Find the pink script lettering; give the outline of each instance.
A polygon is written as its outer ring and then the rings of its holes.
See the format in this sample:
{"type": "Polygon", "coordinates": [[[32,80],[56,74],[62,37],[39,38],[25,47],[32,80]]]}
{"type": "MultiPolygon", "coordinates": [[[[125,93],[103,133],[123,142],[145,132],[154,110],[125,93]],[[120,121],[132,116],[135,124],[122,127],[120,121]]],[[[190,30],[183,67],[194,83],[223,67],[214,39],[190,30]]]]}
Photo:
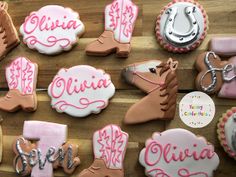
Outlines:
{"type": "MultiPolygon", "coordinates": [[[[78,93],[86,91],[86,89],[92,89],[94,90],[103,88],[107,88],[111,83],[110,79],[100,79],[97,81],[92,81],[90,82],[86,80],[84,80],[80,82],[79,81],[77,78],[73,78],[71,77],[67,80],[61,77],[56,77],[52,83],[51,90],[50,90],[53,97],[55,98],[59,98],[65,93],[69,95],[78,94],[78,93]]],[[[93,80],[95,78],[94,76],[93,80]]]]}
{"type": "Polygon", "coordinates": [[[24,26],[24,31],[26,34],[30,34],[34,32],[37,29],[41,30],[39,31],[44,31],[44,30],[48,31],[50,30],[54,30],[58,28],[61,28],[65,30],[68,29],[66,30],[72,29],[70,28],[77,29],[80,25],[81,24],[77,24],[76,20],[70,20],[66,22],[67,16],[64,16],[63,19],[53,19],[53,20],[45,15],[44,15],[41,17],[37,16],[34,12],[33,14],[26,18],[23,28],[24,26]]]}

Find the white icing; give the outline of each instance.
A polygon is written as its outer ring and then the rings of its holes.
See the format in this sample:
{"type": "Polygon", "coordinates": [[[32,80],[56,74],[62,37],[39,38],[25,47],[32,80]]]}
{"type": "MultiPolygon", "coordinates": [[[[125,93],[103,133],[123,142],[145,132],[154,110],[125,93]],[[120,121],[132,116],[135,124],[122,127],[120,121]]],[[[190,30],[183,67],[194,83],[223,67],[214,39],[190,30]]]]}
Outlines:
{"type": "Polygon", "coordinates": [[[155,177],[158,173],[158,171],[154,169],[159,169],[159,176],[163,175],[167,177],[180,177],[182,176],[177,174],[179,170],[184,168],[188,170],[189,175],[184,174],[187,176],[205,177],[206,175],[201,174],[193,175],[195,173],[204,172],[209,177],[213,176],[213,171],[218,167],[219,163],[219,159],[218,155],[214,151],[213,146],[207,143],[203,137],[198,137],[189,131],[184,129],[171,129],[160,133],[154,133],[151,139],[148,139],[145,144],[146,147],[140,152],[139,161],[145,168],[146,175],[151,177],[155,177]],[[196,151],[198,155],[205,148],[210,150],[214,155],[210,158],[205,158],[196,160],[192,157],[187,157],[182,161],[180,160],[176,161],[172,160],[171,162],[167,163],[164,159],[164,149],[163,147],[168,144],[171,144],[171,148],[166,158],[170,159],[172,152],[178,157],[180,151],[184,152],[184,150],[188,148],[190,153],[196,151]],[[162,146],[162,150],[159,146],[153,146],[152,152],[151,149],[147,150],[153,142],[162,146]],[[146,162],[148,156],[148,161],[153,163],[152,165],[148,165],[147,160],[146,162]],[[198,147],[194,147],[194,143],[196,146],[198,147]],[[159,157],[160,155],[160,160],[158,161],[159,157]],[[173,148],[176,147],[176,149],[173,148]]]}
{"type": "Polygon", "coordinates": [[[79,117],[83,117],[88,115],[92,113],[98,113],[108,105],[108,100],[114,95],[115,91],[115,87],[111,81],[110,76],[102,70],[90,66],[84,65],[80,65],[67,69],[61,69],[54,78],[52,82],[48,88],[48,93],[51,98],[51,103],[52,107],[56,109],[59,113],[64,112],[72,116],[79,117]],[[91,85],[95,86],[97,88],[93,88],[91,85]]]}
{"type": "Polygon", "coordinates": [[[138,13],[138,7],[134,4],[133,4],[131,0],[114,0],[111,4],[107,5],[105,9],[105,30],[113,31],[114,33],[114,37],[118,42],[125,43],[129,43],[131,39],[135,23],[138,13]]]}
{"type": "Polygon", "coordinates": [[[227,144],[231,150],[235,152],[236,154],[236,152],[233,147],[232,144],[232,137],[234,129],[236,130],[236,123],[233,118],[234,115],[236,115],[236,113],[234,114],[230,117],[228,119],[226,123],[225,122],[225,126],[224,128],[226,140],[227,144]]]}
{"type": "MultiPolygon", "coordinates": [[[[202,13],[200,9],[195,5],[189,2],[178,2],[173,4],[168,8],[176,7],[178,8],[178,12],[176,18],[175,16],[174,29],[180,33],[184,33],[188,32],[191,26],[189,21],[185,13],[185,8],[189,6],[191,7],[195,7],[197,12],[193,13],[196,19],[199,26],[199,34],[195,40],[190,44],[183,46],[176,46],[180,48],[185,47],[191,45],[195,42],[199,40],[202,35],[202,34],[204,31],[204,18],[202,13]]],[[[162,14],[160,22],[160,33],[163,38],[165,36],[164,31],[165,33],[165,25],[169,15],[165,13],[168,9],[166,9],[166,11],[162,14]]],[[[167,39],[164,40],[168,43],[167,39]]]]}
{"type": "Polygon", "coordinates": [[[123,167],[123,163],[127,146],[128,140],[128,134],[122,131],[121,130],[118,126],[114,125],[108,125],[102,129],[95,132],[93,136],[93,140],[94,154],[95,158],[99,159],[103,159],[105,162],[107,167],[111,169],[122,169],[123,167]]]}
{"type": "Polygon", "coordinates": [[[29,48],[38,50],[41,53],[50,55],[57,54],[61,52],[70,50],[73,45],[77,42],[77,36],[82,34],[85,28],[83,23],[79,19],[79,13],[75,12],[69,8],[65,8],[61,6],[55,5],[47,5],[35,12],[32,12],[29,16],[25,18],[25,22],[20,26],[20,32],[23,36],[24,43],[26,43],[29,48]],[[54,29],[47,30],[45,29],[46,23],[49,28],[54,25],[54,28],[57,20],[60,24],[64,23],[65,25],[72,21],[76,22],[76,28],[70,27],[72,28],[67,28],[63,29],[62,27],[58,27],[54,29]],[[43,30],[39,28],[41,23],[42,23],[41,27],[43,30]],[[41,19],[46,16],[45,20],[41,19]]]}

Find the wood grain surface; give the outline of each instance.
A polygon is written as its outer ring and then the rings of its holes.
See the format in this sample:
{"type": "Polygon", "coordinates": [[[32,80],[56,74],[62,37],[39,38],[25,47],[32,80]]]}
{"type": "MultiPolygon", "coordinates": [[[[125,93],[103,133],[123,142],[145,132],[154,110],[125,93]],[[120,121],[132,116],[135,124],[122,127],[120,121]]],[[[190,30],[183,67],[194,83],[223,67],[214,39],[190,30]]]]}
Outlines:
{"type": "MultiPolygon", "coordinates": [[[[40,54],[36,51],[31,50],[22,43],[16,48],[8,54],[6,58],[0,62],[0,96],[4,96],[7,90],[7,86],[5,78],[5,66],[11,62],[17,56],[24,56],[39,64],[39,74],[37,87],[38,103],[39,103],[37,111],[33,113],[27,113],[20,111],[13,113],[0,112],[3,119],[2,125],[3,137],[3,158],[0,167],[0,177],[17,177],[12,166],[14,155],[12,149],[13,139],[17,136],[22,134],[23,124],[25,120],[39,120],[67,124],[69,129],[68,136],[69,141],[79,144],[79,152],[82,163],[76,170],[72,176],[76,176],[83,169],[89,167],[93,160],[92,143],[92,138],[93,132],[110,123],[117,124],[130,135],[128,147],[125,160],[125,176],[130,177],[144,177],[144,169],[138,162],[138,156],[140,151],[144,146],[145,140],[151,136],[154,131],[162,131],[172,128],[184,128],[204,137],[215,146],[216,151],[220,158],[220,163],[219,167],[215,173],[214,177],[236,177],[235,161],[226,154],[218,141],[216,131],[216,127],[219,117],[228,109],[236,105],[236,101],[232,100],[213,98],[216,105],[216,114],[212,123],[206,127],[201,129],[195,129],[189,128],[182,123],[176,110],[175,120],[169,121],[163,121],[157,120],[138,125],[123,125],[122,120],[129,107],[144,96],[142,92],[124,82],[120,75],[121,69],[126,65],[135,62],[151,59],[159,59],[165,61],[171,56],[179,61],[178,75],[179,83],[178,103],[185,94],[191,91],[195,90],[194,83],[194,79],[196,75],[196,71],[193,66],[196,56],[207,49],[209,40],[214,36],[227,36],[236,35],[236,0],[199,0],[206,10],[209,17],[209,28],[207,37],[199,48],[187,54],[174,54],[167,52],[160,47],[156,40],[154,33],[155,20],[161,8],[167,4],[170,0],[133,0],[139,7],[139,13],[132,39],[132,51],[128,59],[124,59],[116,58],[114,54],[107,57],[92,57],[86,56],[84,50],[87,44],[96,38],[102,33],[104,28],[103,15],[105,5],[111,2],[111,0],[21,0],[6,1],[9,3],[9,12],[18,30],[25,17],[32,11],[38,10],[42,6],[50,4],[56,4],[69,7],[78,12],[86,28],[86,32],[80,40],[78,45],[73,48],[70,52],[66,52],[56,56],[48,56],[40,54]],[[47,94],[46,90],[53,77],[61,67],[69,67],[80,64],[86,64],[103,69],[110,74],[116,87],[116,94],[111,100],[110,105],[98,115],[91,115],[85,118],[73,118],[65,114],[60,114],[50,108],[50,100],[47,94]]],[[[68,176],[59,169],[54,172],[55,176],[68,176]]]]}

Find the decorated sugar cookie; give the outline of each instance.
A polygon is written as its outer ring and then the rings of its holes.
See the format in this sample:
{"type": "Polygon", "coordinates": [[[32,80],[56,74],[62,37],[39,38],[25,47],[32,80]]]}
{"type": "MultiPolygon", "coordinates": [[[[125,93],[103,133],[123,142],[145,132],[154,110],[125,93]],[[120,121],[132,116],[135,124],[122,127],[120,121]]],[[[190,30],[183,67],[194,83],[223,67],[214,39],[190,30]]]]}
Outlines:
{"type": "Polygon", "coordinates": [[[128,142],[128,135],[127,133],[122,131],[119,126],[113,125],[108,125],[102,129],[95,132],[93,136],[93,142],[94,160],[93,164],[87,169],[84,170],[76,177],[124,177],[124,172],[123,163],[125,155],[128,142]]]}
{"type": "Polygon", "coordinates": [[[82,35],[84,31],[84,25],[79,18],[79,14],[71,9],[56,5],[48,5],[43,7],[37,11],[31,12],[29,16],[26,17],[24,23],[20,26],[20,31],[23,36],[23,40],[26,45],[31,49],[35,49],[41,53],[50,55],[57,54],[61,52],[71,50],[72,46],[76,44],[78,40],[78,36],[82,35]]]}
{"type": "Polygon", "coordinates": [[[3,137],[1,124],[3,120],[0,116],[0,164],[2,161],[3,147],[3,137]]]}
{"type": "Polygon", "coordinates": [[[6,79],[8,84],[9,90],[5,97],[1,97],[0,100],[0,109],[5,111],[12,112],[16,111],[19,109],[23,109],[24,111],[31,112],[36,110],[37,108],[37,104],[36,87],[38,71],[38,65],[23,57],[19,57],[14,60],[7,66],[5,76],[6,74],[6,79]]]}
{"type": "Polygon", "coordinates": [[[236,36],[232,36],[228,37],[215,37],[211,38],[209,50],[214,52],[216,54],[220,56],[227,56],[225,57],[232,56],[236,56],[236,36]]]}
{"type": "Polygon", "coordinates": [[[187,130],[183,129],[171,129],[160,133],[154,133],[151,138],[147,140],[145,144],[145,148],[140,152],[139,159],[140,164],[145,167],[145,172],[147,176],[152,177],[190,177],[190,176],[213,177],[213,173],[217,168],[219,164],[219,156],[215,153],[213,145],[209,144],[204,137],[200,137],[195,135],[191,132],[187,130]]]}
{"type": "Polygon", "coordinates": [[[178,53],[183,53],[187,52],[196,48],[201,44],[205,37],[207,33],[208,24],[207,15],[205,11],[201,5],[197,2],[193,0],[174,0],[171,2],[161,10],[160,14],[157,19],[156,26],[156,35],[157,39],[162,46],[167,50],[171,52],[178,53]]]}
{"type": "Polygon", "coordinates": [[[176,102],[178,87],[178,83],[176,73],[178,62],[173,60],[170,58],[167,62],[163,62],[158,60],[152,60],[144,62],[132,64],[123,69],[122,74],[127,82],[134,85],[148,94],[148,95],[133,105],[131,107],[127,112],[123,121],[127,124],[132,124],[145,122],[156,119],[173,119],[175,115],[176,106],[176,102]]]}
{"type": "Polygon", "coordinates": [[[230,157],[234,158],[236,161],[236,107],[232,107],[231,109],[227,110],[227,112],[223,114],[219,121],[218,126],[216,127],[218,127],[217,131],[219,140],[221,144],[225,151],[226,152],[228,153],[230,157]]]}
{"type": "Polygon", "coordinates": [[[206,52],[200,55],[199,55],[197,59],[195,64],[198,71],[199,72],[195,81],[197,89],[205,92],[209,94],[219,93],[218,94],[219,97],[228,98],[236,98],[236,94],[235,90],[236,86],[236,57],[233,57],[228,60],[223,61],[213,52],[206,52]]]}
{"type": "Polygon", "coordinates": [[[6,54],[11,50],[18,45],[20,41],[18,35],[17,31],[10,16],[7,11],[8,11],[8,6],[7,2],[1,1],[0,2],[0,60],[3,59],[6,54]]]}
{"type": "Polygon", "coordinates": [[[104,72],[103,70],[97,69],[91,66],[85,65],[79,65],[66,69],[64,68],[59,70],[59,71],[51,83],[48,88],[48,93],[51,98],[51,102],[52,108],[56,109],[60,113],[64,112],[72,116],[77,117],[83,117],[88,115],[92,113],[99,113],[103,108],[107,107],[109,99],[113,96],[115,92],[115,88],[111,80],[110,75],[104,72]]]}
{"type": "Polygon", "coordinates": [[[23,176],[27,176],[31,174],[32,177],[53,177],[53,168],[55,169],[59,167],[63,168],[64,172],[71,174],[80,163],[80,160],[78,156],[78,146],[70,143],[66,143],[67,137],[67,125],[38,121],[25,121],[23,129],[23,135],[19,137],[14,141],[13,146],[13,150],[16,155],[14,159],[14,168],[19,175],[23,176]],[[31,143],[31,141],[36,140],[38,143],[31,143]]]}
{"type": "Polygon", "coordinates": [[[86,47],[86,54],[88,55],[101,56],[105,56],[111,53],[116,52],[117,56],[120,57],[128,57],[129,54],[131,49],[131,45],[130,43],[135,24],[136,19],[138,15],[138,7],[131,1],[133,0],[113,0],[113,2],[112,3],[107,5],[105,9],[105,31],[101,34],[99,38],[91,43],[86,47]]]}

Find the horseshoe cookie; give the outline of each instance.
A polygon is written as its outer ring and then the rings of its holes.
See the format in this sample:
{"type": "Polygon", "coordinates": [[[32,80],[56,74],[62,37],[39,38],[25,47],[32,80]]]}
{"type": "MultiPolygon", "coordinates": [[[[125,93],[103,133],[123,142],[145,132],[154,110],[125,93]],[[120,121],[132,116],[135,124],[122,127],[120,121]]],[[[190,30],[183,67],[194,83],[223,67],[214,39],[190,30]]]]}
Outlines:
{"type": "Polygon", "coordinates": [[[161,10],[161,12],[157,19],[156,26],[155,30],[157,39],[161,45],[167,50],[171,52],[178,53],[183,53],[187,52],[196,48],[201,44],[205,37],[207,33],[208,23],[207,16],[206,12],[200,4],[194,1],[190,0],[174,0],[171,2],[161,10]]]}
{"type": "Polygon", "coordinates": [[[231,109],[227,110],[227,112],[223,114],[219,121],[218,126],[217,132],[218,134],[218,138],[221,144],[225,151],[226,152],[228,153],[230,157],[234,158],[236,161],[236,107],[232,107],[231,109]]]}
{"type": "Polygon", "coordinates": [[[196,78],[195,83],[198,90],[211,94],[219,93],[218,95],[219,97],[230,98],[236,98],[235,88],[236,84],[236,57],[232,57],[229,61],[221,61],[220,57],[215,54],[215,53],[211,51],[209,52],[203,52],[205,53],[199,55],[195,63],[196,68],[199,72],[196,78]]]}

